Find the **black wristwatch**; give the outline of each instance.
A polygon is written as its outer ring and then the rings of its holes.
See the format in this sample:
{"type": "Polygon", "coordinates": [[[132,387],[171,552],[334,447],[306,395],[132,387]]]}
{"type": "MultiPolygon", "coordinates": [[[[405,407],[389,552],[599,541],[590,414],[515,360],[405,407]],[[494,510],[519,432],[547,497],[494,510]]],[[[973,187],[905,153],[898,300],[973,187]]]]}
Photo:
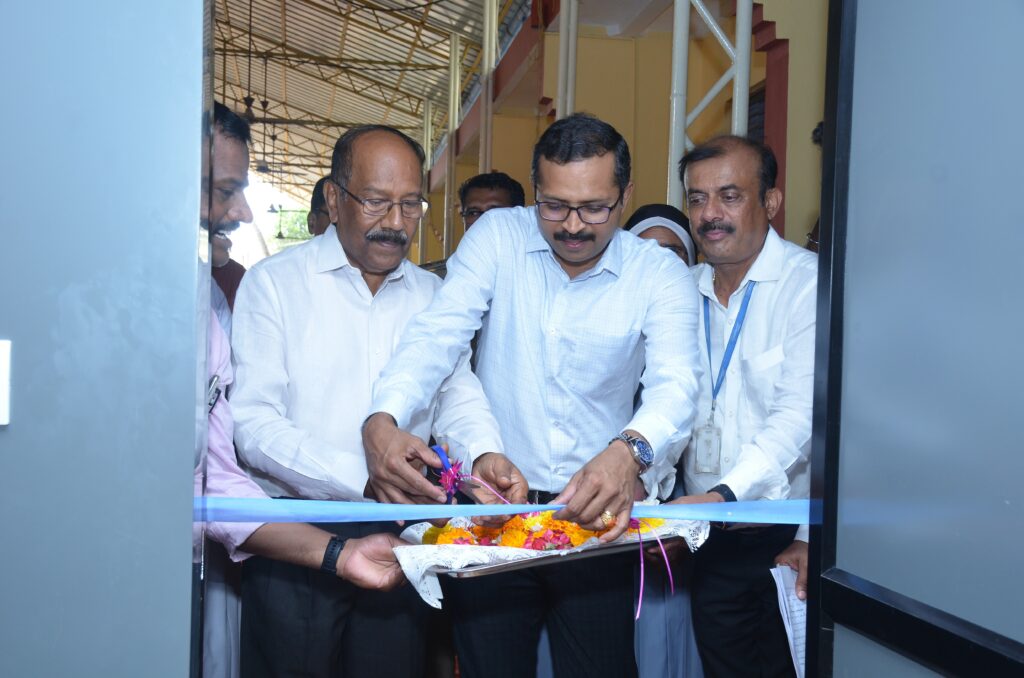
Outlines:
{"type": "Polygon", "coordinates": [[[737,498],[733,491],[726,484],[719,484],[707,490],[709,493],[713,492],[721,495],[726,502],[736,502],[737,498]]]}
{"type": "Polygon", "coordinates": [[[649,444],[644,440],[638,437],[631,436],[625,433],[621,433],[614,438],[608,443],[610,444],[620,439],[628,445],[632,453],[634,459],[640,467],[641,474],[647,471],[654,464],[654,455],[653,450],[649,444]]]}
{"type": "Polygon", "coordinates": [[[324,572],[337,576],[337,562],[347,540],[347,538],[343,538],[333,534],[328,543],[320,569],[324,572]]]}

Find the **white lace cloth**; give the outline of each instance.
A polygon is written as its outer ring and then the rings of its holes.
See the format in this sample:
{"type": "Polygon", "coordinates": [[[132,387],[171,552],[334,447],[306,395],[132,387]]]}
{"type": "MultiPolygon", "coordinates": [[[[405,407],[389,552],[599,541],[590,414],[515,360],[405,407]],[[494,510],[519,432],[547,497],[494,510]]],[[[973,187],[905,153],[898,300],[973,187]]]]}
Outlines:
{"type": "MultiPolygon", "coordinates": [[[[529,549],[508,547],[447,544],[443,545],[422,545],[422,538],[431,525],[427,523],[417,523],[406,528],[400,537],[414,545],[396,547],[394,551],[406,577],[424,601],[433,607],[441,609],[442,594],[437,574],[461,570],[473,566],[498,564],[531,559],[539,561],[561,558],[583,551],[616,544],[639,542],[639,535],[627,533],[608,545],[600,545],[596,537],[575,548],[555,551],[540,551],[529,549]]],[[[696,551],[706,540],[709,530],[708,521],[681,520],[667,522],[642,535],[644,543],[655,544],[654,534],[662,539],[674,536],[683,537],[691,551],[696,551]]],[[[473,524],[468,518],[453,518],[448,525],[468,528],[473,524]]]]}

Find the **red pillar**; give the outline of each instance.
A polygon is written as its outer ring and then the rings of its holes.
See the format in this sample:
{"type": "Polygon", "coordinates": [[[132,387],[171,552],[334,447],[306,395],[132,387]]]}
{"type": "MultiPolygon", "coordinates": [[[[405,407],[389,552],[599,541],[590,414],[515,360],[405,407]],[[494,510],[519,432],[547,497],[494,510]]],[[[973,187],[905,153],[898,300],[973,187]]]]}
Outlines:
{"type": "MultiPolygon", "coordinates": [[[[786,181],[786,152],[788,113],[788,75],[789,49],[788,40],[776,38],[775,22],[764,20],[763,7],[760,3],[754,3],[752,21],[753,45],[755,49],[766,53],[765,106],[765,142],[774,152],[778,162],[778,176],[777,185],[785,197],[786,181]]],[[[785,200],[773,223],[780,236],[784,236],[785,226],[785,200]]]]}

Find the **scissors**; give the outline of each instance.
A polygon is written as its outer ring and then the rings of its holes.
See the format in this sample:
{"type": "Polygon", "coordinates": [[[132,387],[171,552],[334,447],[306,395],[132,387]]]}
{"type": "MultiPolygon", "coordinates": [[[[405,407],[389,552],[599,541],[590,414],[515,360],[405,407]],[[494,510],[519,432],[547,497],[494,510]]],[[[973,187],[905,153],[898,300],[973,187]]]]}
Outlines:
{"type": "MultiPolygon", "coordinates": [[[[434,445],[429,448],[437,454],[442,464],[443,469],[440,473],[432,467],[427,467],[428,473],[436,484],[440,484],[441,477],[444,472],[453,473],[453,468],[445,450],[441,445],[434,445]]],[[[472,503],[477,503],[464,491],[470,489],[474,489],[480,486],[464,474],[460,474],[458,481],[458,491],[472,503]]],[[[454,494],[449,494],[445,503],[452,505],[454,494]]]]}

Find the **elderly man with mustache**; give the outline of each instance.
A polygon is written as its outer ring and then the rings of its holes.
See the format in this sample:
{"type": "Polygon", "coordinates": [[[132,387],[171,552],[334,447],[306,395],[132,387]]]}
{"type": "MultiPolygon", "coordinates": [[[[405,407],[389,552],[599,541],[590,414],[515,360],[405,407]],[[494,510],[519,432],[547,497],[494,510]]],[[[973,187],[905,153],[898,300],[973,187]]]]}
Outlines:
{"type": "MultiPolygon", "coordinates": [[[[370,411],[372,385],[398,343],[407,322],[428,305],[442,281],[405,259],[411,239],[427,207],[423,194],[423,151],[415,141],[394,128],[375,125],[350,129],[337,142],[324,192],[332,223],[322,235],[254,265],[242,280],[235,306],[233,345],[237,377],[231,401],[237,422],[235,439],[239,453],[256,482],[271,496],[313,499],[363,500],[369,478],[360,427],[370,411]]],[[[335,577],[268,559],[251,558],[243,568],[241,674],[247,676],[419,676],[424,673],[423,607],[411,589],[389,592],[363,591],[335,577]]],[[[466,349],[428,402],[412,414],[411,425],[417,436],[444,435],[466,443],[470,456],[502,459],[500,437],[479,383],[469,369],[466,349]]],[[[410,500],[442,503],[446,495],[422,477],[423,459],[404,458],[396,477],[416,476],[419,490],[410,500]]],[[[321,524],[340,539],[398,530],[394,523],[321,524]]]]}
{"type": "MultiPolygon", "coordinates": [[[[777,165],[772,150],[755,141],[727,135],[703,143],[682,158],[680,168],[692,233],[706,261],[692,269],[701,297],[700,344],[702,363],[710,368],[701,381],[694,433],[684,456],[685,503],[802,498],[808,497],[815,336],[817,256],[779,237],[769,225],[782,203],[782,192],[775,187],[777,165]]],[[[796,592],[803,598],[806,582],[806,526],[734,525],[714,526],[707,542],[695,555],[692,591],[694,627],[706,676],[786,676],[794,673],[769,568],[783,562],[800,571],[796,592]]]]}

